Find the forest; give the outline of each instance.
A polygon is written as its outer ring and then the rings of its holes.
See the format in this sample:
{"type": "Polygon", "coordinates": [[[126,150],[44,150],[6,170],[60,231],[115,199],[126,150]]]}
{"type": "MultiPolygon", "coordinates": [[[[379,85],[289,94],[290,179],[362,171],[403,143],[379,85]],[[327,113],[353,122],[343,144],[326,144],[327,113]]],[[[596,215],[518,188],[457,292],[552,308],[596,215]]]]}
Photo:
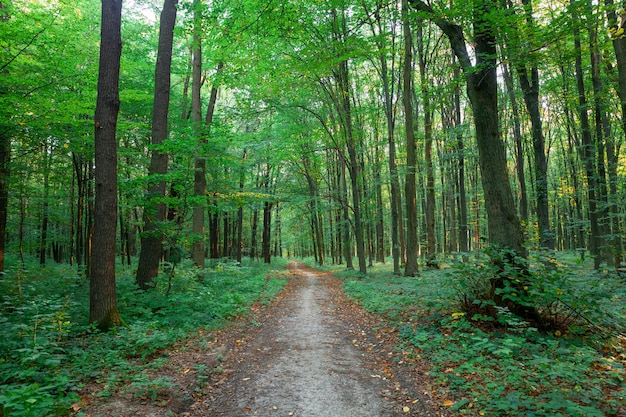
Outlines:
{"type": "Polygon", "coordinates": [[[0,0],[0,396],[0,416],[79,415],[86,382],[99,380],[102,398],[129,382],[145,397],[167,382],[135,379],[165,350],[203,329],[216,329],[257,302],[269,303],[285,284],[284,268],[290,258],[336,273],[350,297],[397,328],[406,349],[430,357],[436,386],[456,397],[449,409],[457,415],[524,416],[616,416],[625,411],[626,315],[626,156],[621,152],[626,136],[626,4],[607,0],[285,0],[0,0]],[[498,371],[512,375],[505,385],[490,380],[498,371]]]}

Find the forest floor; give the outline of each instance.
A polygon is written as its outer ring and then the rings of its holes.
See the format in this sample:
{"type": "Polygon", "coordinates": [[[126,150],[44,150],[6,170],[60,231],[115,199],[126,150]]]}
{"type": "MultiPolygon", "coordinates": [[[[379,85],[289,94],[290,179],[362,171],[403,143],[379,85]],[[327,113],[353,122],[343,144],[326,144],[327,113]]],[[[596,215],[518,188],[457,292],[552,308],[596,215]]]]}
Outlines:
{"type": "MultiPolygon", "coordinates": [[[[92,417],[99,416],[187,416],[290,416],[327,417],[418,415],[423,417],[448,416],[444,401],[430,385],[427,364],[410,358],[398,349],[396,332],[346,298],[338,280],[330,274],[313,270],[293,261],[290,265],[291,277],[286,287],[270,305],[255,305],[249,314],[220,331],[203,333],[170,352],[164,364],[153,369],[143,388],[123,389],[105,399],[85,398],[79,415],[92,417]]],[[[93,386],[85,391],[97,392],[98,386],[93,386]]]]}

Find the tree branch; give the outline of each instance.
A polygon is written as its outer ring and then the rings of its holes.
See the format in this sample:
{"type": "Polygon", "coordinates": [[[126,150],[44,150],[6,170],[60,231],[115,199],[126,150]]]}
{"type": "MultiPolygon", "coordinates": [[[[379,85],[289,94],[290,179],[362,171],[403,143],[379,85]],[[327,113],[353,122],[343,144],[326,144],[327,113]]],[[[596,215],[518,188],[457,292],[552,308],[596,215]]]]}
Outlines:
{"type": "Polygon", "coordinates": [[[443,18],[429,5],[420,0],[408,0],[409,3],[414,9],[425,13],[427,18],[441,29],[443,33],[447,36],[450,42],[451,46],[463,69],[467,74],[474,68],[469,55],[463,31],[461,27],[448,21],[443,18]]]}

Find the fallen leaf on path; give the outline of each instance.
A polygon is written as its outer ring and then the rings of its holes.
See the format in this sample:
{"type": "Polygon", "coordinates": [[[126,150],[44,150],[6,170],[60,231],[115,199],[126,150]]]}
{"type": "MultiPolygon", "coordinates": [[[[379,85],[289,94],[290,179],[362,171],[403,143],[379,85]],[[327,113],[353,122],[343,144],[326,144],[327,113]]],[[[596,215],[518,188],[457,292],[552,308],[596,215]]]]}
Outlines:
{"type": "Polygon", "coordinates": [[[404,407],[403,408],[403,412],[408,413],[410,410],[410,408],[406,406],[404,407]]]}
{"type": "Polygon", "coordinates": [[[445,400],[447,401],[444,401],[443,405],[446,407],[450,407],[454,405],[454,401],[449,400],[445,400]]]}

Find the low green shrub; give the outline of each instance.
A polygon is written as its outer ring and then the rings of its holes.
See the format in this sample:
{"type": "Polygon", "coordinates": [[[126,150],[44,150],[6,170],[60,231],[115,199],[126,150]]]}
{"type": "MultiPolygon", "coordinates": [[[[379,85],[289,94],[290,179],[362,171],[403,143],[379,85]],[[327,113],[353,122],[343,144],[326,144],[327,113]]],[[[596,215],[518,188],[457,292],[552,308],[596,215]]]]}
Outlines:
{"type": "Polygon", "coordinates": [[[89,291],[88,281],[80,278],[76,271],[66,265],[53,265],[43,269],[34,260],[27,264],[26,271],[8,258],[6,273],[0,280],[1,305],[0,314],[0,416],[42,416],[67,415],[70,406],[78,400],[78,392],[87,381],[101,382],[103,388],[99,395],[106,397],[122,387],[130,385],[136,394],[151,399],[167,386],[168,380],[145,380],[143,370],[159,366],[161,353],[185,338],[193,336],[200,329],[215,329],[231,318],[245,313],[254,301],[267,302],[284,287],[288,275],[281,272],[287,262],[277,259],[273,266],[247,261],[239,265],[225,261],[200,271],[187,259],[178,264],[174,274],[162,274],[157,277],[154,288],[146,291],[137,290],[131,271],[120,269],[117,279],[118,305],[126,325],[103,334],[88,325],[89,291]]]}
{"type": "Polygon", "coordinates": [[[528,296],[539,306],[555,309],[554,300],[559,300],[558,311],[549,312],[544,309],[543,314],[556,314],[556,321],[568,325],[551,333],[539,331],[503,308],[494,308],[497,317],[465,309],[463,294],[480,304],[485,302],[486,282],[495,270],[482,258],[475,258],[466,263],[451,263],[452,267],[444,270],[425,270],[416,278],[393,276],[390,265],[376,265],[365,278],[357,278],[341,274],[346,292],[371,312],[381,315],[390,325],[398,329],[403,342],[399,349],[431,364],[430,373],[435,385],[456,397],[452,410],[458,415],[501,417],[509,416],[548,417],[618,416],[626,410],[626,344],[623,338],[617,336],[620,331],[619,324],[626,322],[626,288],[619,279],[606,274],[597,273],[578,263],[557,263],[556,268],[534,259],[530,265],[528,296]]]}

